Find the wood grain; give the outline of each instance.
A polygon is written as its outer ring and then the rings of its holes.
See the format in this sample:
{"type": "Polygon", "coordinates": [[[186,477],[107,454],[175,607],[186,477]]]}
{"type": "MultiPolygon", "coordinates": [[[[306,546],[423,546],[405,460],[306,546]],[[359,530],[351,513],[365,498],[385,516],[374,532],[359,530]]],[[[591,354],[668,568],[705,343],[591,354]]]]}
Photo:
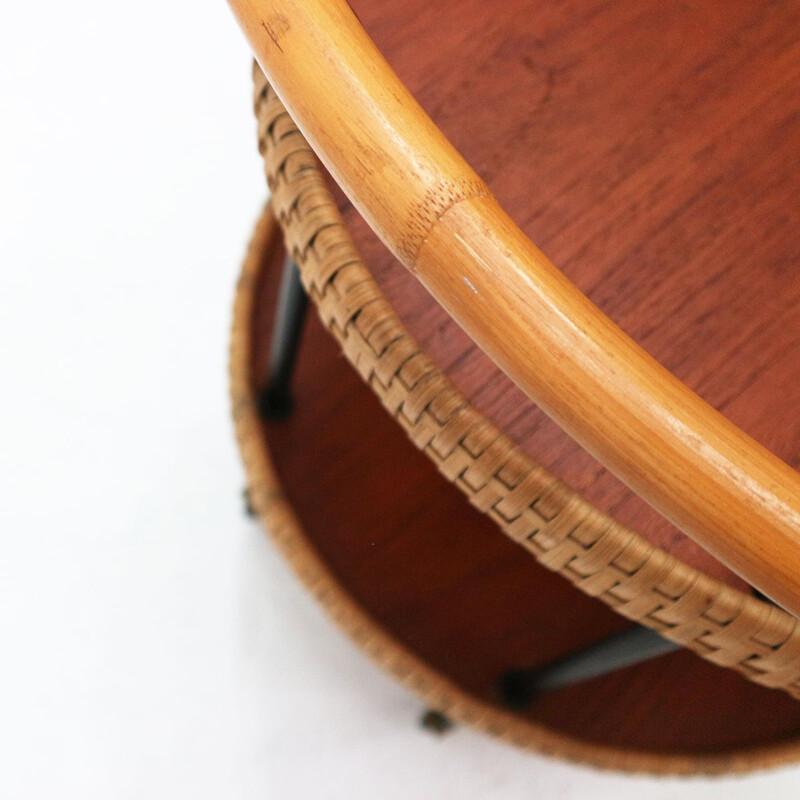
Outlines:
{"type": "MultiPolygon", "coordinates": [[[[344,5],[307,6],[286,1],[235,4],[261,62],[302,128],[369,221],[479,343],[557,421],[653,505],[754,584],[796,612],[800,607],[800,564],[798,546],[800,496],[797,474],[690,392],[618,330],[554,268],[504,214],[480,181],[439,135],[382,61],[344,5]]],[[[777,59],[781,68],[792,63],[791,47],[777,59]]]]}
{"type": "MultiPolygon", "coordinates": [[[[795,468],[800,462],[800,284],[800,234],[794,210],[800,193],[800,135],[796,4],[655,3],[643,2],[565,4],[512,2],[477,35],[479,6],[460,2],[394,4],[360,0],[355,9],[404,81],[533,239],[542,243],[567,275],[630,334],[684,381],[747,432],[795,468]],[[437,19],[452,34],[436,37],[429,30],[437,19]],[[395,20],[413,19],[408,36],[395,20]],[[429,55],[435,37],[439,60],[429,55]]],[[[340,205],[373,274],[411,332],[477,406],[533,456],[599,506],[679,558],[737,586],[742,582],[635,496],[528,401],[401,267],[342,195],[340,205]]]]}
{"type": "MultiPolygon", "coordinates": [[[[420,452],[415,451],[369,390],[339,355],[335,344],[313,314],[307,326],[295,384],[295,414],[280,423],[250,425],[242,448],[260,508],[287,501],[302,529],[279,532],[286,554],[325,607],[341,621],[342,605],[354,601],[367,615],[351,633],[369,651],[386,631],[395,644],[381,644],[388,665],[400,650],[409,652],[426,667],[404,665],[403,676],[419,681],[418,691],[434,693],[436,681],[468,693],[462,704],[464,718],[503,734],[508,713],[498,702],[496,679],[507,668],[540,665],[625,627],[628,623],[538,564],[471,507],[420,452]],[[255,452],[266,448],[271,452],[280,488],[274,480],[264,487],[255,452]],[[336,582],[320,584],[319,567],[304,550],[309,547],[336,582]]],[[[655,771],[720,771],[761,767],[796,757],[800,722],[800,705],[782,692],[769,691],[686,653],[678,653],[540,699],[518,722],[508,739],[608,767],[655,771]]],[[[235,376],[247,375],[249,403],[239,397],[234,410],[238,427],[263,381],[268,354],[272,315],[282,261],[279,252],[266,250],[256,273],[241,283],[240,297],[252,294],[251,351],[238,352],[231,365],[235,376]]]]}

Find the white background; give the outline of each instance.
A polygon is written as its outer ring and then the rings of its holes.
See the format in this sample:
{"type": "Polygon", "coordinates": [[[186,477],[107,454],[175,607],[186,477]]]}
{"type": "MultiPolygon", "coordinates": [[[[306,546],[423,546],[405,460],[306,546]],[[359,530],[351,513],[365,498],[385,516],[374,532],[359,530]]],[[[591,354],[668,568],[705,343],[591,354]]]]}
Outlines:
{"type": "Polygon", "coordinates": [[[241,512],[242,475],[227,409],[226,352],[232,293],[245,242],[265,193],[255,146],[247,49],[224,3],[44,2],[4,6],[0,45],[0,525],[3,546],[0,561],[0,798],[16,798],[567,798],[782,797],[800,789],[800,769],[790,769],[742,779],[659,780],[606,774],[523,753],[462,728],[439,740],[417,729],[421,704],[366,662],[321,616],[261,534],[241,512]]]}

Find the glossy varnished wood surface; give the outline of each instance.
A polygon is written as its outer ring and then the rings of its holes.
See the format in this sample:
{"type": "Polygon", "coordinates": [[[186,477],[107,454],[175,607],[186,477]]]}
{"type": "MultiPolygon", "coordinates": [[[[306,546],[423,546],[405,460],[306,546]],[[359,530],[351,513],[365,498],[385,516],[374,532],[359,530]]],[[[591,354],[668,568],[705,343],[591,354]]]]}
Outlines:
{"type": "MultiPolygon", "coordinates": [[[[283,488],[309,539],[346,591],[383,627],[427,663],[481,700],[497,703],[496,679],[505,669],[540,665],[624,628],[630,624],[536,563],[532,556],[504,537],[490,520],[475,511],[410,443],[338,352],[335,344],[312,313],[306,325],[295,384],[295,411],[289,419],[266,425],[266,436],[283,488]]],[[[678,653],[544,698],[532,708],[527,717],[584,742],[664,754],[724,754],[734,750],[791,741],[800,733],[800,705],[783,693],[758,687],[732,672],[717,668],[688,653],[678,653]]],[[[265,266],[254,323],[256,349],[252,355],[253,384],[258,386],[265,369],[272,312],[281,262],[277,257],[265,266]]]]}
{"type": "MultiPolygon", "coordinates": [[[[352,6],[384,54],[427,111],[491,187],[510,214],[581,289],[654,356],[753,437],[796,468],[800,460],[800,236],[797,217],[800,189],[799,10],[796,3],[559,3],[508,2],[499,13],[488,13],[484,4],[451,0],[436,4],[357,1],[352,6]]],[[[534,456],[582,491],[586,497],[678,556],[736,584],[742,583],[642,502],[568,438],[485,357],[390,255],[344,200],[348,223],[380,284],[412,332],[473,401],[534,456]]]]}
{"type": "Polygon", "coordinates": [[[344,0],[312,5],[297,0],[230,0],[256,56],[299,127],[372,228],[487,353],[554,420],[648,502],[737,573],[795,613],[800,614],[800,474],[709,405],[631,339],[556,268],[507,215],[482,180],[457,153],[387,63],[344,0]]]}

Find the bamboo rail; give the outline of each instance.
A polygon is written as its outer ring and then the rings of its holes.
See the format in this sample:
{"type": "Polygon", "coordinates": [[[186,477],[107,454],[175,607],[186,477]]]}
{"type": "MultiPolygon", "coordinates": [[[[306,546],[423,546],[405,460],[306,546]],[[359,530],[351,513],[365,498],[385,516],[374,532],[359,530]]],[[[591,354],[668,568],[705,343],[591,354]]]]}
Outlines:
{"type": "Polygon", "coordinates": [[[549,262],[498,205],[488,188],[429,119],[379,53],[344,0],[228,0],[258,60],[281,99],[327,168],[374,230],[480,346],[566,431],[662,514],[764,593],[800,617],[800,475],[738,428],[691,391],[620,330],[549,262]]]}

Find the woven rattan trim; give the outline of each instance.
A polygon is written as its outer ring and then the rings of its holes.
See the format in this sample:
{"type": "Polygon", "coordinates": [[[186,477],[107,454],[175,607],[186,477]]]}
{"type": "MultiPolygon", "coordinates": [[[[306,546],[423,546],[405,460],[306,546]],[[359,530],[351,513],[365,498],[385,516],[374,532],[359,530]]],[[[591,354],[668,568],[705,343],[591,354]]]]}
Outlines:
{"type": "Polygon", "coordinates": [[[785,611],[724,584],[683,563],[585,502],[582,497],[527,456],[466,400],[408,334],[361,259],[325,183],[315,155],[258,68],[254,70],[259,149],[263,156],[272,205],[282,229],[287,248],[300,268],[302,279],[323,323],[339,343],[345,355],[412,440],[467,497],[474,506],[494,520],[508,536],[531,552],[544,566],[564,576],[585,593],[598,598],[626,617],[649,627],[716,664],[731,668],[762,685],[783,689],[800,699],[800,633],[796,619],[785,611]]]}
{"type": "Polygon", "coordinates": [[[268,205],[256,226],[236,291],[230,349],[230,385],[232,412],[240,451],[244,462],[252,504],[280,552],[308,590],[332,620],[367,656],[430,706],[445,713],[449,717],[521,747],[607,769],[657,773],[715,773],[763,769],[798,760],[798,744],[794,741],[715,754],[672,754],[623,749],[580,740],[491,705],[468,694],[403,647],[351,598],[311,545],[281,487],[270,456],[251,381],[252,327],[256,290],[262,270],[276,244],[276,222],[268,205]]]}

